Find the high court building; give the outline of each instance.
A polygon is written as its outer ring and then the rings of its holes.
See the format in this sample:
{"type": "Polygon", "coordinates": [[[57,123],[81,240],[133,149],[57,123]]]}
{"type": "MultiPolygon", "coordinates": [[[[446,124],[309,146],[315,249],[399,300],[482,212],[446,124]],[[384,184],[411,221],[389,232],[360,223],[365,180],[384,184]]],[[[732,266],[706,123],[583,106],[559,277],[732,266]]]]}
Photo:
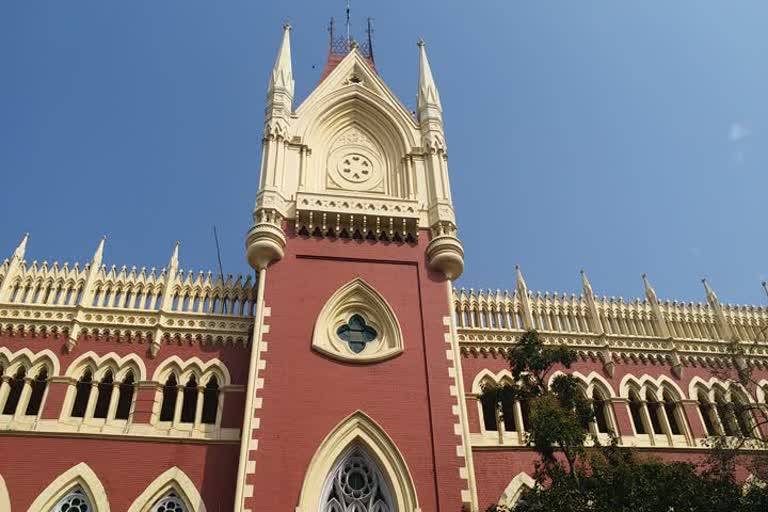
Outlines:
{"type": "Polygon", "coordinates": [[[256,279],[181,271],[178,244],[162,271],[106,266],[102,239],[90,261],[76,264],[25,260],[28,236],[0,267],[0,512],[439,512],[480,511],[494,503],[512,505],[531,484],[536,455],[526,443],[528,404],[481,400],[482,384],[512,379],[504,355],[527,329],[536,329],[547,343],[571,346],[580,356],[571,369],[596,411],[590,432],[666,459],[701,460],[707,435],[748,433],[766,439],[768,433],[750,414],[736,415],[732,404],[766,402],[761,388],[743,388],[715,376],[714,369],[745,365],[768,384],[768,308],[724,305],[705,282],[705,303],[689,304],[660,300],[646,278],[644,297],[627,302],[597,295],[583,273],[580,296],[530,292],[519,268],[515,290],[479,292],[453,289],[452,283],[463,271],[463,249],[452,203],[440,97],[423,42],[418,45],[419,76],[416,113],[405,108],[376,71],[370,41],[331,40],[328,62],[317,86],[301,104],[295,104],[289,27],[285,28],[268,87],[259,188],[243,255],[255,270],[256,279]],[[728,351],[733,342],[752,345],[751,355],[733,359],[728,351]]]}

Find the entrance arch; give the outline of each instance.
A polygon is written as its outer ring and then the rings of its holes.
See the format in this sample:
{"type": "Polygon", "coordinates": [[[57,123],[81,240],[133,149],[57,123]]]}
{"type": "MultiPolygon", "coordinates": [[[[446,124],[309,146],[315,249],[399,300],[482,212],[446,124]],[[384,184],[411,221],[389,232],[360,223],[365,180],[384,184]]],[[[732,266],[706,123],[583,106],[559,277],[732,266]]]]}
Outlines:
{"type": "MultiPolygon", "coordinates": [[[[399,450],[382,428],[362,411],[357,411],[338,424],[321,443],[311,460],[303,483],[296,512],[314,512],[337,511],[344,512],[345,508],[336,509],[327,508],[334,477],[338,478],[341,472],[348,471],[341,477],[346,478],[354,473],[366,478],[373,478],[367,483],[374,484],[377,477],[386,493],[378,497],[382,499],[378,509],[372,507],[368,510],[379,512],[420,512],[415,488],[408,468],[399,450]],[[381,504],[387,505],[391,509],[381,508],[381,504]]],[[[370,506],[376,506],[377,502],[375,498],[370,506]]],[[[354,485],[360,485],[359,480],[354,485]]]]}

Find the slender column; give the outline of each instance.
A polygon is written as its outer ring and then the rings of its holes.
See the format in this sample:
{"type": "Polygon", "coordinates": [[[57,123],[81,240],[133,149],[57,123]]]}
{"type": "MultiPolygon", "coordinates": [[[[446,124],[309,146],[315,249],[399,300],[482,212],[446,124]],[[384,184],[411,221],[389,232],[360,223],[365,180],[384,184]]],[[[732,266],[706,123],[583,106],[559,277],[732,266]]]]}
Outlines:
{"type": "Polygon", "coordinates": [[[662,428],[667,438],[669,446],[673,446],[673,435],[670,422],[666,412],[666,408],[662,405],[665,403],[662,401],[657,402],[657,416],[659,417],[662,428]]]}
{"type": "Polygon", "coordinates": [[[177,395],[175,404],[174,413],[172,424],[172,428],[178,428],[179,424],[181,420],[181,414],[183,405],[184,397],[184,386],[179,383],[177,386],[177,395]]]}
{"type": "Polygon", "coordinates": [[[93,417],[95,406],[98,398],[99,392],[98,385],[100,384],[94,379],[91,383],[91,389],[86,409],[83,419],[84,421],[93,417]]]}
{"type": "Polygon", "coordinates": [[[107,415],[106,418],[106,422],[108,422],[115,419],[116,411],[119,399],[120,387],[120,382],[116,380],[113,381],[107,415]]]}
{"type": "Polygon", "coordinates": [[[523,442],[525,435],[525,428],[522,411],[522,406],[519,400],[516,400],[514,404],[514,419],[516,427],[519,442],[523,442]]]}
{"type": "Polygon", "coordinates": [[[202,413],[203,404],[204,396],[204,386],[197,386],[197,397],[195,414],[194,421],[194,429],[198,430],[200,429],[202,413]]]}
{"type": "Polygon", "coordinates": [[[32,389],[32,384],[33,378],[25,375],[24,383],[20,397],[15,410],[13,419],[15,421],[19,419],[24,416],[26,412],[26,408],[32,389]]]}
{"type": "Polygon", "coordinates": [[[653,428],[653,425],[650,419],[647,402],[645,399],[640,402],[641,405],[640,414],[646,434],[649,437],[651,445],[656,445],[655,436],[655,432],[653,428]]]}
{"type": "Polygon", "coordinates": [[[10,389],[10,385],[9,380],[10,382],[11,377],[7,375],[3,375],[0,379],[0,413],[2,413],[6,403],[10,389]]]}

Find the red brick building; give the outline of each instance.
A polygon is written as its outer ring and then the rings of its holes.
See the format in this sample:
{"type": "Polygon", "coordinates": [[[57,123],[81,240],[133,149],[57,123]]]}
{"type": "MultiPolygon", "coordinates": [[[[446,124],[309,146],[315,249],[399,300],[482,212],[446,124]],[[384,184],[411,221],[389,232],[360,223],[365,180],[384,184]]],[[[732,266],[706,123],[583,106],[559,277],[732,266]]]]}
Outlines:
{"type": "MultiPolygon", "coordinates": [[[[701,459],[707,434],[749,432],[764,438],[753,417],[734,415],[731,402],[765,403],[762,388],[746,389],[714,376],[712,368],[730,366],[729,343],[767,342],[768,309],[722,305],[707,284],[705,305],[662,302],[645,279],[645,299],[628,302],[596,296],[584,274],[580,297],[530,293],[519,269],[514,292],[458,292],[450,285],[463,271],[463,251],[452,206],[440,99],[423,43],[419,44],[418,111],[409,113],[377,73],[370,44],[331,39],[328,64],[315,91],[295,106],[289,30],[286,26],[268,89],[260,183],[245,253],[259,278],[226,278],[180,271],[178,244],[165,270],[108,267],[103,262],[104,240],[88,264],[42,264],[24,259],[28,236],[0,270],[0,512],[359,511],[391,512],[483,510],[493,502],[512,503],[530,485],[534,454],[525,444],[528,411],[525,403],[487,403],[479,400],[482,383],[512,378],[502,355],[526,329],[536,328],[547,342],[569,344],[581,357],[571,370],[598,412],[591,430],[600,437],[616,432],[621,443],[671,458],[701,459]]],[[[739,361],[768,383],[768,350],[761,345],[739,361]]]]}

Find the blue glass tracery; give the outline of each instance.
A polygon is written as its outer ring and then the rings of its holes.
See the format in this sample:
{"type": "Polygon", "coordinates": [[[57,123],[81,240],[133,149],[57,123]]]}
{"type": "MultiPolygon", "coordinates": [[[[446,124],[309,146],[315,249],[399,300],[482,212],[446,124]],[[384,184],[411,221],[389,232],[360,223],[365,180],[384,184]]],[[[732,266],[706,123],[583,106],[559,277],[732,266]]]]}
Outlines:
{"type": "Polygon", "coordinates": [[[341,340],[347,342],[351,350],[355,353],[359,353],[364,349],[366,344],[376,339],[378,333],[373,327],[366,325],[365,319],[360,314],[354,314],[350,319],[348,323],[341,326],[337,329],[337,334],[341,340]]]}

